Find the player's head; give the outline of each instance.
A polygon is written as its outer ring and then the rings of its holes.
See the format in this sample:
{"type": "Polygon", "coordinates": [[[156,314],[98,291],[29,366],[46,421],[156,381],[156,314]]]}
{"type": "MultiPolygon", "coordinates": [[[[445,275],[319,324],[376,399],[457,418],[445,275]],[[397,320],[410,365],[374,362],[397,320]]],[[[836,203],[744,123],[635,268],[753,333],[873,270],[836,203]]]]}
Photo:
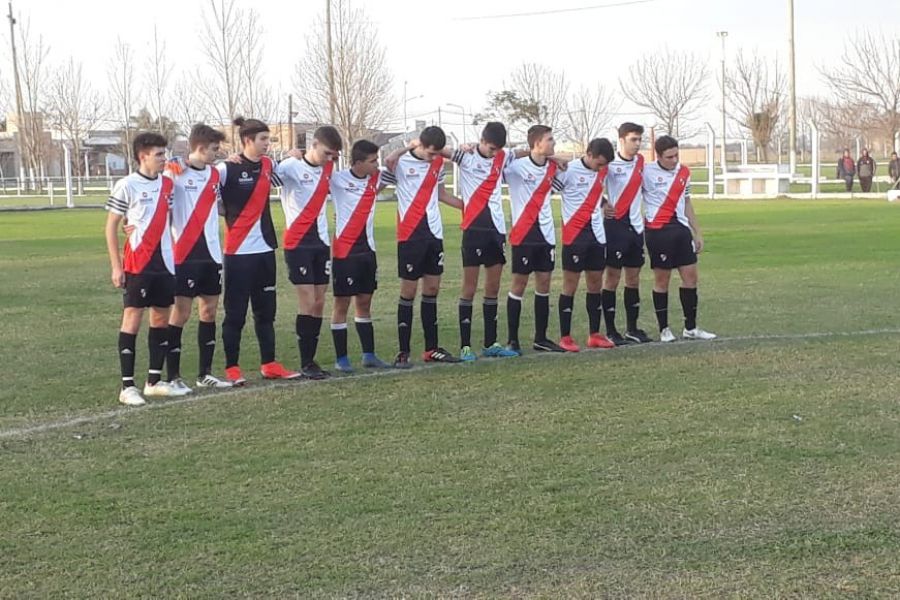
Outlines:
{"type": "Polygon", "coordinates": [[[583,159],[584,163],[592,170],[598,170],[612,161],[614,157],[614,151],[611,141],[605,138],[594,138],[588,145],[586,149],[586,153],[583,159]]]}
{"type": "Polygon", "coordinates": [[[482,155],[489,158],[494,157],[498,151],[506,145],[507,137],[507,131],[504,125],[499,122],[487,122],[482,131],[479,149],[482,155]]]}
{"type": "Polygon", "coordinates": [[[869,156],[869,152],[868,149],[864,148],[862,150],[862,155],[863,157],[867,157],[869,156]]]}
{"type": "Polygon", "coordinates": [[[898,153],[896,152],[892,152],[891,157],[892,160],[896,160],[898,157],[898,153]]]}
{"type": "Polygon", "coordinates": [[[434,126],[430,126],[423,129],[419,136],[419,152],[425,160],[433,160],[443,149],[446,145],[446,136],[444,132],[440,127],[434,126]]]}
{"type": "Polygon", "coordinates": [[[339,131],[334,127],[330,125],[317,127],[313,135],[313,141],[310,148],[313,160],[317,164],[322,164],[329,161],[333,161],[338,158],[343,147],[343,142],[339,131]]]}
{"type": "Polygon", "coordinates": [[[620,125],[618,129],[619,143],[619,151],[622,156],[629,159],[633,157],[639,152],[644,131],[643,126],[631,122],[627,122],[620,125]]]}
{"type": "Polygon", "coordinates": [[[166,160],[166,150],[168,143],[166,138],[159,133],[151,132],[144,132],[135,136],[132,146],[133,152],[135,159],[146,174],[155,175],[164,169],[166,160]]]}
{"type": "Polygon", "coordinates": [[[244,152],[250,152],[254,157],[263,155],[268,152],[270,141],[270,130],[266,123],[257,119],[245,119],[241,116],[234,119],[233,124],[239,128],[239,134],[244,152]]]}
{"type": "Polygon", "coordinates": [[[674,138],[665,134],[657,139],[654,146],[659,164],[666,170],[673,170],[679,162],[679,148],[678,141],[674,138]]]}
{"type": "Polygon", "coordinates": [[[197,123],[192,128],[190,133],[189,140],[191,154],[207,164],[213,164],[218,157],[220,150],[220,143],[226,139],[224,133],[202,123],[197,123]]]}
{"type": "Polygon", "coordinates": [[[849,148],[845,148],[843,152],[843,156],[848,158],[851,157],[850,149],[849,148]]]}
{"type": "Polygon", "coordinates": [[[555,140],[553,136],[551,127],[544,125],[534,125],[527,130],[527,142],[531,151],[543,156],[548,157],[553,155],[555,151],[555,140]]]}
{"type": "Polygon", "coordinates": [[[351,168],[356,175],[364,177],[368,177],[375,173],[378,169],[378,155],[379,149],[377,145],[370,141],[362,138],[354,143],[351,150],[351,168]]]}

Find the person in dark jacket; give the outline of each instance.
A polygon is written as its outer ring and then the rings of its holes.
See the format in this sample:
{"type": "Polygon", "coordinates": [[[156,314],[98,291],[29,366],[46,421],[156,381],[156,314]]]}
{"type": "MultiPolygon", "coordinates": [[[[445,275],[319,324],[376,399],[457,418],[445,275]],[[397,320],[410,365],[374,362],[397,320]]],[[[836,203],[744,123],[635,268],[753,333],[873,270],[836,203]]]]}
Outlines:
{"type": "Polygon", "coordinates": [[[889,165],[889,174],[892,184],[892,189],[900,189],[900,159],[897,152],[892,152],[891,159],[889,165]]]}
{"type": "Polygon", "coordinates": [[[871,157],[867,149],[862,149],[862,155],[857,162],[857,174],[859,178],[861,187],[864,193],[869,193],[871,190],[873,178],[874,178],[877,166],[875,162],[871,157]]]}
{"type": "Polygon", "coordinates": [[[845,181],[847,192],[852,192],[853,185],[853,181],[856,171],[856,165],[850,153],[849,149],[845,149],[842,157],[838,160],[837,167],[837,178],[845,181]]]}

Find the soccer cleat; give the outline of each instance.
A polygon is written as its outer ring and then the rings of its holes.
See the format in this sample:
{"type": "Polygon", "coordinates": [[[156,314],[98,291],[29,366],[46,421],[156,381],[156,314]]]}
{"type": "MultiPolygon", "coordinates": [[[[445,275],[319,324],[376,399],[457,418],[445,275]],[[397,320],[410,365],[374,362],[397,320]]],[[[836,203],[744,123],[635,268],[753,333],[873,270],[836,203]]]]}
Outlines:
{"type": "Polygon", "coordinates": [[[624,337],[618,332],[613,332],[607,336],[609,340],[613,343],[615,347],[619,347],[628,345],[632,344],[632,341],[624,337]]]}
{"type": "Polygon", "coordinates": [[[413,366],[410,360],[409,354],[401,351],[396,356],[392,364],[392,368],[403,369],[409,369],[413,366]]]}
{"type": "Polygon", "coordinates": [[[363,353],[362,358],[362,366],[366,368],[380,369],[389,368],[390,366],[379,358],[373,353],[363,353]]]}
{"type": "Polygon", "coordinates": [[[660,333],[660,342],[667,343],[673,342],[677,340],[676,336],[669,327],[665,327],[660,333]]]}
{"type": "Polygon", "coordinates": [[[554,342],[548,339],[543,340],[535,340],[533,344],[533,349],[540,352],[563,353],[567,351],[554,342]]]}
{"type": "Polygon", "coordinates": [[[287,369],[283,365],[276,361],[272,361],[261,366],[260,371],[262,376],[266,379],[284,379],[289,380],[301,378],[301,373],[287,369]]]}
{"type": "Polygon", "coordinates": [[[155,384],[146,383],[142,394],[147,397],[170,397],[178,395],[173,390],[169,383],[164,381],[160,381],[155,384]]]}
{"type": "Polygon", "coordinates": [[[482,349],[482,357],[493,358],[503,358],[520,356],[520,351],[511,349],[504,347],[497,343],[494,343],[489,347],[482,349]]]}
{"type": "Polygon", "coordinates": [[[513,353],[517,356],[522,356],[523,354],[521,349],[520,344],[517,340],[510,340],[505,348],[507,352],[513,353]]]}
{"type": "Polygon", "coordinates": [[[611,340],[599,333],[591,333],[586,344],[588,348],[597,349],[607,349],[614,348],[615,344],[611,340]]]}
{"type": "Polygon", "coordinates": [[[146,400],[142,397],[137,388],[132,385],[121,390],[118,401],[122,404],[128,406],[142,406],[146,404],[146,400]]]}
{"type": "Polygon", "coordinates": [[[690,330],[686,329],[683,330],[683,336],[685,339],[704,340],[712,340],[717,338],[716,334],[703,330],[699,328],[695,328],[690,330]]]}
{"type": "Polygon", "coordinates": [[[463,346],[460,351],[459,360],[462,362],[471,362],[476,360],[477,358],[476,354],[473,352],[470,346],[463,346]]]}
{"type": "Polygon", "coordinates": [[[458,363],[462,361],[441,347],[423,352],[422,358],[424,362],[458,363]]]}
{"type": "Polygon", "coordinates": [[[636,330],[626,332],[625,338],[633,342],[638,343],[648,343],[653,341],[643,330],[639,329],[634,329],[636,330]]]}
{"type": "Polygon", "coordinates": [[[558,344],[560,348],[567,352],[579,352],[580,348],[571,336],[563,336],[558,344]]]}
{"type": "Polygon", "coordinates": [[[234,387],[239,387],[245,385],[247,381],[242,374],[242,372],[239,366],[232,366],[225,369],[226,380],[234,387]]]}
{"type": "Polygon", "coordinates": [[[334,369],[339,372],[344,373],[352,373],[354,369],[351,364],[348,356],[344,356],[336,358],[334,369]]]}
{"type": "Polygon", "coordinates": [[[217,378],[210,374],[206,374],[196,382],[196,386],[202,388],[221,389],[225,389],[233,387],[233,383],[229,381],[224,381],[217,378]]]}
{"type": "Polygon", "coordinates": [[[193,392],[193,391],[184,381],[181,377],[179,377],[169,382],[171,388],[174,396],[182,396],[187,395],[193,392]]]}
{"type": "Polygon", "coordinates": [[[302,367],[299,375],[304,379],[313,380],[322,380],[331,377],[330,373],[324,370],[314,361],[313,361],[302,367]]]}

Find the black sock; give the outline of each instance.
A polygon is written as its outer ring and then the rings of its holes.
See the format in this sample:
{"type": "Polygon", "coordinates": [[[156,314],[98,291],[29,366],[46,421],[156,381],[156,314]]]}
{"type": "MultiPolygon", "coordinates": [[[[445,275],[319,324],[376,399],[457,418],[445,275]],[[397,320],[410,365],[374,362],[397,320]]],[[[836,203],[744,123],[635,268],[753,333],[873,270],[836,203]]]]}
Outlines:
{"type": "Polygon", "coordinates": [[[519,328],[522,305],[522,298],[514,295],[510,292],[507,299],[507,312],[508,334],[508,342],[519,342],[519,328]]]}
{"type": "Polygon", "coordinates": [[[198,378],[202,379],[206,375],[211,373],[213,358],[216,346],[216,325],[215,321],[211,322],[200,321],[198,325],[197,339],[199,351],[199,365],[198,378]]]}
{"type": "Polygon", "coordinates": [[[458,304],[459,323],[460,333],[460,347],[471,346],[471,336],[473,309],[472,300],[464,299],[460,298],[458,304]]]}
{"type": "Polygon", "coordinates": [[[259,343],[261,364],[267,364],[275,360],[275,340],[274,323],[268,320],[264,321],[255,320],[254,325],[257,338],[259,343]]]}
{"type": "Polygon", "coordinates": [[[600,329],[601,301],[601,294],[588,292],[586,295],[586,308],[589,319],[589,332],[592,334],[599,333],[600,329]]]}
{"type": "Polygon", "coordinates": [[[563,337],[570,336],[571,332],[571,326],[574,303],[574,296],[560,294],[559,299],[560,336],[563,337]]]}
{"type": "Polygon", "coordinates": [[[348,352],[347,348],[348,338],[348,327],[346,322],[341,323],[331,323],[331,329],[335,350],[335,354],[336,358],[340,358],[347,357],[348,352]]]}
{"type": "Polygon", "coordinates": [[[168,346],[168,327],[157,328],[151,327],[148,334],[149,365],[147,382],[152,385],[158,383],[161,379],[161,375],[167,352],[168,346]]]}
{"type": "Polygon", "coordinates": [[[355,325],[360,341],[362,352],[368,354],[374,354],[375,350],[374,333],[374,328],[371,318],[365,318],[357,317],[355,320],[355,325]]]}
{"type": "Polygon", "coordinates": [[[484,337],[484,348],[488,348],[497,342],[497,328],[498,298],[484,298],[483,303],[484,337]]]}
{"type": "Polygon", "coordinates": [[[535,341],[547,340],[547,331],[549,320],[550,305],[549,302],[549,294],[543,295],[535,292],[534,299],[535,329],[535,341]]]}
{"type": "Polygon", "coordinates": [[[437,306],[437,296],[427,296],[423,294],[420,306],[422,323],[425,340],[425,350],[435,350],[438,346],[437,306]]]}
{"type": "Polygon", "coordinates": [[[168,326],[168,349],[166,359],[167,376],[169,381],[173,381],[180,376],[180,369],[181,347],[183,328],[171,325],[168,326]]]}
{"type": "Polygon", "coordinates": [[[601,300],[603,313],[607,334],[610,335],[617,333],[615,322],[616,318],[616,291],[603,289],[601,295],[601,300]]]}
{"type": "Polygon", "coordinates": [[[640,302],[639,288],[624,287],[623,299],[626,311],[627,327],[627,331],[636,331],[638,328],[638,322],[640,302]]]}
{"type": "Polygon", "coordinates": [[[685,329],[691,330],[696,328],[696,320],[698,308],[698,293],[696,288],[685,288],[681,287],[679,291],[680,298],[684,314],[685,329]]]}
{"type": "Polygon", "coordinates": [[[300,354],[300,361],[301,367],[305,367],[314,361],[321,326],[322,318],[309,315],[297,315],[295,323],[295,327],[297,335],[300,354]]]}
{"type": "Polygon", "coordinates": [[[136,334],[131,334],[119,331],[118,346],[122,384],[123,389],[134,386],[134,373],[136,345],[136,334]]]}
{"type": "Polygon", "coordinates": [[[654,289],[652,293],[654,308],[660,332],[668,326],[668,292],[658,292],[654,289]]]}
{"type": "Polygon", "coordinates": [[[399,347],[400,351],[409,354],[411,351],[411,330],[413,315],[413,299],[407,299],[400,297],[398,304],[398,327],[399,347]]]}

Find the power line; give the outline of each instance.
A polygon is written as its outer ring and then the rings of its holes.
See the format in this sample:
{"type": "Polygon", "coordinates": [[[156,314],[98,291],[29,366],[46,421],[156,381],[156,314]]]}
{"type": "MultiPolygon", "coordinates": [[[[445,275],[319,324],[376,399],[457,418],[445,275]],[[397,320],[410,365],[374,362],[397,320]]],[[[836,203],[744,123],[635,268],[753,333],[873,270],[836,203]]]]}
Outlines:
{"type": "Polygon", "coordinates": [[[659,0],[624,0],[606,4],[581,7],[526,12],[464,17],[459,17],[451,19],[453,21],[469,21],[524,17],[539,16],[587,11],[655,2],[659,0]]]}

